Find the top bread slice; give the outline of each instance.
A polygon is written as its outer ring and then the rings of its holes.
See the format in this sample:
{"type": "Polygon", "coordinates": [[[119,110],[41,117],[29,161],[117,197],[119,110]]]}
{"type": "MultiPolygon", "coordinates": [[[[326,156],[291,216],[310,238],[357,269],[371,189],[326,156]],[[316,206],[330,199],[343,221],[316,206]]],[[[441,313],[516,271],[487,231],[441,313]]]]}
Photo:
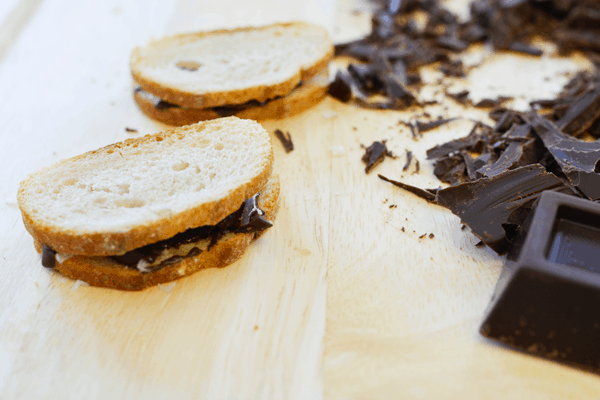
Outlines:
{"type": "Polygon", "coordinates": [[[301,80],[308,80],[326,67],[334,53],[334,47],[326,30],[318,26],[300,22],[269,25],[270,26],[185,34],[155,40],[145,47],[133,49],[130,64],[133,78],[146,91],[168,102],[190,108],[204,108],[240,104],[253,100],[261,102],[290,93],[301,80]]]}
{"type": "Polygon", "coordinates": [[[190,228],[215,224],[239,208],[242,202],[256,193],[266,184],[272,172],[273,152],[268,133],[255,121],[228,117],[178,128],[121,142],[62,161],[28,176],[20,185],[17,197],[25,227],[35,240],[62,254],[97,255],[119,255],[148,244],[169,238],[190,228]]]}

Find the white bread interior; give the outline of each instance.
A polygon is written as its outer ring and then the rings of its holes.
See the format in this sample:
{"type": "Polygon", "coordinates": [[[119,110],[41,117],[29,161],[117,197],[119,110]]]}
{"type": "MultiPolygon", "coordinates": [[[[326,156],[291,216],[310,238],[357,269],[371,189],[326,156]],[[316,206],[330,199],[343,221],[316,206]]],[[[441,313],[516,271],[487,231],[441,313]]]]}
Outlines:
{"type": "Polygon", "coordinates": [[[254,121],[229,117],[178,128],[121,142],[62,161],[32,174],[21,183],[17,196],[25,227],[36,241],[64,254],[103,255],[117,255],[173,236],[190,228],[206,225],[213,225],[239,208],[241,203],[264,187],[272,171],[273,152],[269,136],[262,126],[254,121]]]}

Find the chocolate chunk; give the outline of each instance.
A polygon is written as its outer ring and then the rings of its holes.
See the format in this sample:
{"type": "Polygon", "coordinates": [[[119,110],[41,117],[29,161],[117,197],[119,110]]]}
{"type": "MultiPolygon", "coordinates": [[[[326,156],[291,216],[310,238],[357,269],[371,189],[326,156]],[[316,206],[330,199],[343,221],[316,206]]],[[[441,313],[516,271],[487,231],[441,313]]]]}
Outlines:
{"type": "Polygon", "coordinates": [[[600,199],[600,142],[585,142],[567,136],[560,132],[554,124],[548,120],[540,116],[533,110],[528,116],[535,131],[542,140],[544,144],[573,186],[575,187],[590,199],[595,200],[600,199]]]}
{"type": "Polygon", "coordinates": [[[508,47],[508,49],[512,51],[539,57],[543,54],[543,51],[533,46],[526,43],[518,42],[512,42],[508,47]]]}
{"type": "Polygon", "coordinates": [[[349,77],[341,71],[338,71],[335,78],[333,82],[329,85],[328,92],[331,96],[345,103],[351,100],[352,96],[352,84],[349,77]]]}
{"type": "Polygon", "coordinates": [[[45,245],[42,245],[42,265],[46,268],[52,269],[55,268],[56,264],[56,251],[50,248],[45,245]]]}
{"type": "Polygon", "coordinates": [[[365,153],[362,158],[362,161],[366,164],[365,171],[368,174],[374,167],[378,165],[383,161],[386,156],[393,158],[395,158],[394,153],[389,152],[385,144],[386,142],[384,139],[382,142],[374,141],[370,146],[365,149],[365,153]]]}
{"type": "Polygon", "coordinates": [[[468,90],[464,90],[456,93],[446,93],[447,96],[462,104],[466,104],[469,100],[468,97],[470,93],[468,90]]]}
{"type": "Polygon", "coordinates": [[[403,189],[412,193],[424,199],[429,202],[434,203],[436,196],[426,190],[396,181],[379,174],[378,177],[383,180],[403,189]]]}
{"type": "Polygon", "coordinates": [[[503,227],[510,216],[516,209],[536,200],[543,191],[550,190],[565,192],[574,194],[570,188],[554,175],[546,172],[544,168],[538,164],[521,167],[496,175],[492,178],[482,178],[474,182],[469,182],[439,190],[435,199],[436,203],[449,209],[460,218],[462,223],[469,226],[474,234],[499,254],[506,252],[510,245],[503,227]]]}
{"type": "Polygon", "coordinates": [[[593,124],[600,116],[600,87],[582,95],[578,100],[571,104],[562,118],[556,122],[556,126],[565,133],[572,136],[579,136],[593,124]]]}
{"type": "Polygon", "coordinates": [[[281,143],[284,148],[285,152],[288,153],[294,150],[294,147],[291,136],[289,132],[285,133],[278,129],[276,129],[274,133],[281,143]]]}
{"type": "Polygon", "coordinates": [[[259,195],[258,193],[250,199],[245,200],[239,220],[239,226],[235,232],[252,233],[260,232],[268,228],[272,227],[273,224],[264,218],[265,214],[258,206],[257,201],[259,195]]]}
{"type": "Polygon", "coordinates": [[[502,342],[513,348],[556,361],[574,363],[597,370],[600,365],[600,350],[597,343],[600,333],[600,319],[596,305],[600,298],[600,269],[597,261],[600,256],[600,205],[586,200],[551,192],[545,192],[519,232],[497,284],[480,329],[482,335],[502,342]]]}

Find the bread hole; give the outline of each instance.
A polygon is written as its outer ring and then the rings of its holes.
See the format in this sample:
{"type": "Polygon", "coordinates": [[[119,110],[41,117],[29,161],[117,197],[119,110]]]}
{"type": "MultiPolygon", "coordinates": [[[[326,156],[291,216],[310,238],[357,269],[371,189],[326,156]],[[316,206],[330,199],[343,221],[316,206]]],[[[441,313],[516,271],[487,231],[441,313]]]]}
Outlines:
{"type": "Polygon", "coordinates": [[[203,64],[193,61],[178,61],[176,65],[179,69],[187,71],[194,72],[198,70],[202,65],[203,64]]]}
{"type": "Polygon", "coordinates": [[[202,183],[198,185],[196,189],[196,191],[200,191],[204,189],[205,187],[206,186],[202,183]]]}
{"type": "Polygon", "coordinates": [[[58,194],[60,193],[60,188],[56,187],[53,189],[53,193],[58,194]]]}
{"type": "Polygon", "coordinates": [[[193,144],[194,147],[205,148],[209,146],[211,142],[211,140],[206,138],[198,141],[193,144]]]}
{"type": "Polygon", "coordinates": [[[68,179],[64,179],[61,184],[65,186],[71,186],[75,185],[78,181],[78,179],[74,178],[66,178],[68,179]]]}
{"type": "Polygon", "coordinates": [[[216,174],[217,173],[212,173],[211,172],[210,177],[211,180],[215,178],[216,174]]]}
{"type": "Polygon", "coordinates": [[[222,150],[224,147],[223,143],[216,143],[214,146],[215,149],[218,150],[222,150]]]}
{"type": "Polygon", "coordinates": [[[178,163],[177,163],[172,166],[172,169],[175,171],[182,171],[189,167],[189,163],[182,161],[178,163]]]}
{"type": "Polygon", "coordinates": [[[201,171],[200,167],[196,166],[195,168],[195,172],[198,173],[202,172],[201,171]]]}
{"type": "Polygon", "coordinates": [[[122,194],[128,194],[129,192],[130,184],[124,183],[122,184],[117,184],[117,188],[119,189],[117,192],[117,193],[122,194]]]}
{"type": "Polygon", "coordinates": [[[95,203],[93,204],[97,204],[100,205],[106,203],[106,198],[97,198],[93,201],[95,203]]]}
{"type": "Polygon", "coordinates": [[[119,199],[115,201],[115,205],[119,207],[134,208],[144,207],[145,203],[144,201],[140,199],[134,199],[131,198],[127,199],[119,199]]]}

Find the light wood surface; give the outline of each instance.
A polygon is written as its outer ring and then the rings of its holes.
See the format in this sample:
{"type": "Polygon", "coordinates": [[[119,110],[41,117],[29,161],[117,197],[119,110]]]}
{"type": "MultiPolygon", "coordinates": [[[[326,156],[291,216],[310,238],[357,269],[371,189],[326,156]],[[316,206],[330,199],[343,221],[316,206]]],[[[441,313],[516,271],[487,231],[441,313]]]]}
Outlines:
{"type": "MultiPolygon", "coordinates": [[[[347,40],[368,30],[368,7],[364,1],[223,0],[218,2],[183,0],[178,2],[150,1],[73,2],[65,0],[13,0],[0,8],[0,92],[4,104],[0,109],[0,335],[0,399],[161,399],[165,398],[258,399],[600,399],[600,376],[510,351],[481,339],[476,330],[504,261],[487,249],[475,247],[476,240],[449,211],[430,205],[376,178],[377,173],[421,187],[440,186],[424,153],[431,146],[468,133],[474,119],[487,120],[485,111],[464,108],[453,103],[401,112],[362,110],[328,98],[312,109],[292,118],[262,124],[271,132],[278,128],[291,133],[296,149],[287,155],[273,135],[277,169],[282,179],[282,205],[276,224],[251,247],[240,261],[224,269],[204,271],[171,285],[135,293],[86,287],[44,269],[22,224],[15,197],[18,184],[28,173],[59,160],[127,138],[160,131],[164,126],[142,116],[133,103],[128,63],[130,50],[154,37],[193,30],[301,19],[326,25],[337,40],[347,40]],[[462,118],[415,141],[399,120],[413,120],[423,113],[462,118]],[[383,138],[399,159],[389,159],[366,176],[360,147],[383,138]],[[420,173],[402,172],[407,148],[420,162],[420,173]],[[137,129],[137,133],[126,133],[125,127],[137,129]]],[[[511,54],[492,55],[479,46],[465,57],[475,68],[465,81],[442,81],[454,90],[468,86],[475,98],[498,94],[517,96],[513,105],[522,108],[530,98],[554,96],[569,77],[564,73],[587,67],[583,58],[557,59],[549,53],[540,60],[511,54]]],[[[419,95],[425,99],[444,99],[434,67],[424,72],[428,85],[419,95]]]]}

